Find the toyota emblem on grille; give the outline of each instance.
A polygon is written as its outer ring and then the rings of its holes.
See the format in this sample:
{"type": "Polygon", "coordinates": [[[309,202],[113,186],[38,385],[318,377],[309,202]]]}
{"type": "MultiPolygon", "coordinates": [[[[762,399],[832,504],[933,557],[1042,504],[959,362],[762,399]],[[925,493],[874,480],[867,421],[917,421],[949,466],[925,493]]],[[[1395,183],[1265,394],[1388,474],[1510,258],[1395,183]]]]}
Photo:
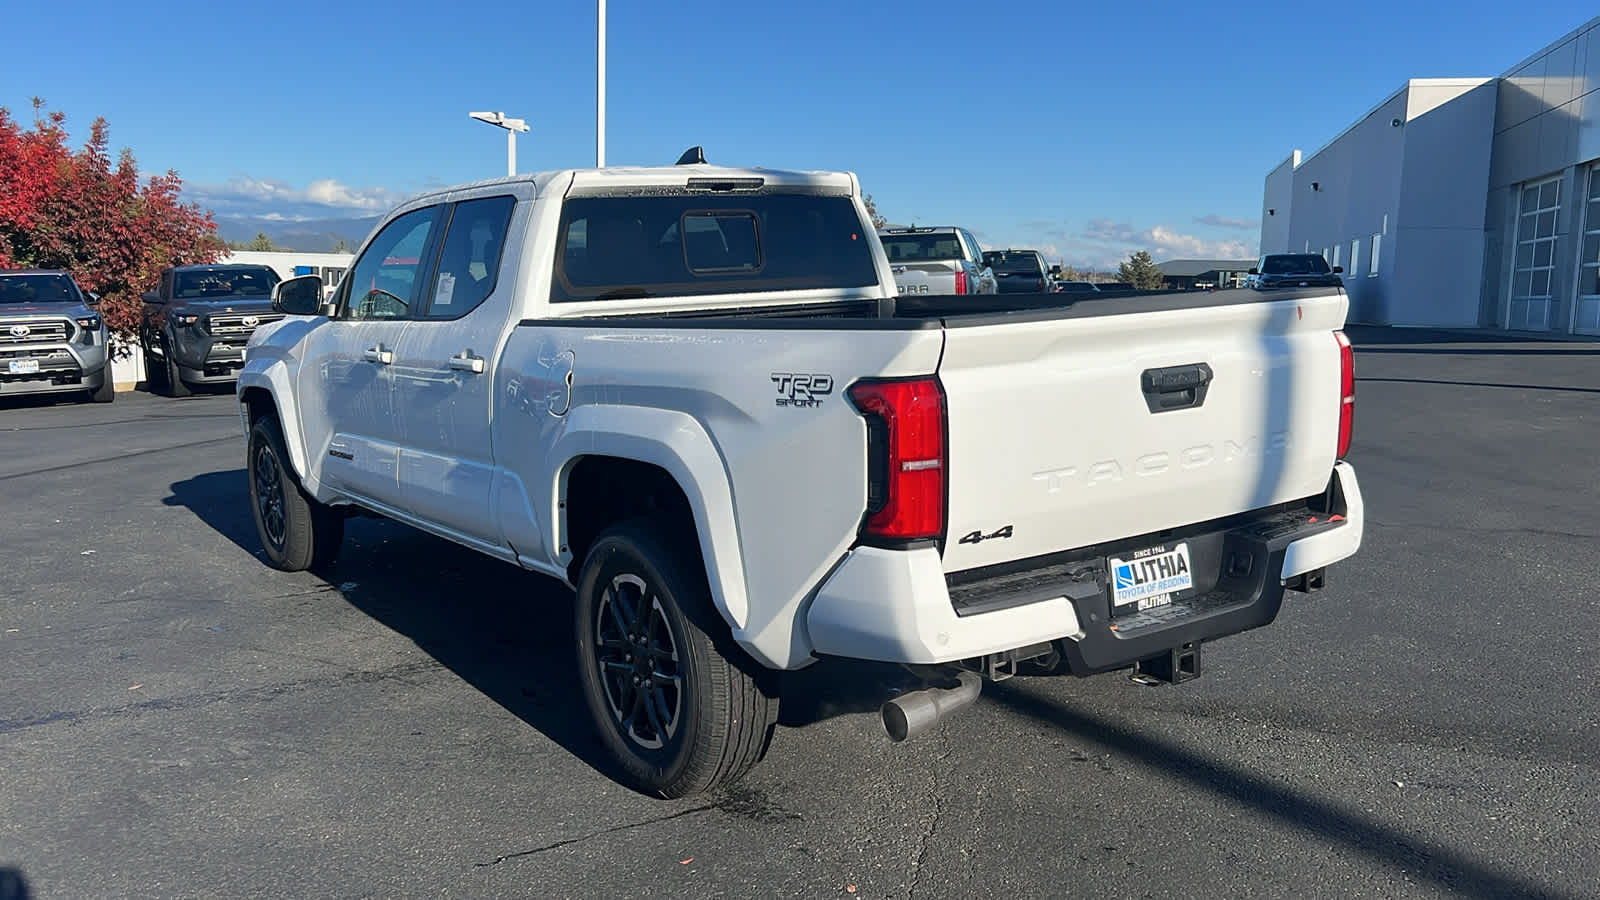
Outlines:
{"type": "Polygon", "coordinates": [[[255,316],[244,316],[241,321],[241,324],[246,327],[256,327],[259,323],[259,318],[255,316]]]}
{"type": "Polygon", "coordinates": [[[28,336],[31,332],[30,326],[25,325],[12,325],[9,330],[10,335],[17,338],[22,338],[28,336]]]}

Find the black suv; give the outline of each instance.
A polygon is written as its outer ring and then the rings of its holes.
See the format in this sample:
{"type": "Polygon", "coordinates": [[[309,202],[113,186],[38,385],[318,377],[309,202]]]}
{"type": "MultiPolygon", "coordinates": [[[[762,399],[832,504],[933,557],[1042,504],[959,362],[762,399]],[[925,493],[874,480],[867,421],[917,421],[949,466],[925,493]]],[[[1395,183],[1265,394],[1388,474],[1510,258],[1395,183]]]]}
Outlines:
{"type": "Polygon", "coordinates": [[[983,252],[984,261],[995,273],[999,293],[1048,293],[1048,266],[1041,253],[1035,250],[1006,249],[983,252]]]}
{"type": "Polygon", "coordinates": [[[1326,286],[1343,286],[1342,266],[1330,267],[1326,259],[1318,253],[1301,253],[1297,254],[1270,254],[1262,256],[1258,265],[1249,270],[1251,286],[1261,290],[1295,287],[1326,286]]]}
{"type": "Polygon", "coordinates": [[[258,326],[285,318],[271,307],[272,288],[282,279],[272,268],[262,265],[182,265],[162,271],[159,290],[145,293],[141,343],[148,383],[171,397],[188,396],[192,384],[234,381],[243,363],[243,349],[258,326]]]}

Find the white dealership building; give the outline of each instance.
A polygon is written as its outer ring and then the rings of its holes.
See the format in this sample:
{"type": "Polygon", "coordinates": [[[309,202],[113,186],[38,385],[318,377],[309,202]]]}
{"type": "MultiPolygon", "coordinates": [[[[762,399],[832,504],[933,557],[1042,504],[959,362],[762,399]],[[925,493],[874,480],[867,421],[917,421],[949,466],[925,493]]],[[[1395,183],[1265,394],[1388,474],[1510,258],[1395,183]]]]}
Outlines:
{"type": "Polygon", "coordinates": [[[1326,145],[1307,156],[1297,150],[1265,177],[1260,252],[1318,252],[1343,269],[1351,300],[1351,321],[1381,325],[1485,328],[1540,333],[1600,335],[1600,92],[1600,17],[1545,46],[1499,77],[1411,79],[1326,145]]]}

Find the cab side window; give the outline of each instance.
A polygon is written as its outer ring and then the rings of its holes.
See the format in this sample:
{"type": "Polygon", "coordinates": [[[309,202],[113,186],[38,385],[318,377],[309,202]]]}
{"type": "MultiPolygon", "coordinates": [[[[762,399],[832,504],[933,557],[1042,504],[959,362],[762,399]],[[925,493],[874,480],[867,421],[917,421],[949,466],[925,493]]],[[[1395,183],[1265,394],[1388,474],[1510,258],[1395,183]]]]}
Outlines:
{"type": "Polygon", "coordinates": [[[343,280],[349,285],[340,318],[360,320],[371,319],[400,319],[410,317],[417,307],[421,292],[418,282],[428,269],[429,249],[435,246],[436,229],[440,208],[436,206],[412,211],[395,219],[380,232],[343,280]]]}
{"type": "Polygon", "coordinates": [[[424,316],[433,319],[453,319],[469,313],[491,294],[496,284],[515,201],[512,196],[497,196],[464,201],[455,205],[445,236],[437,272],[427,293],[428,302],[424,316]]]}
{"type": "Polygon", "coordinates": [[[976,239],[970,232],[963,230],[961,233],[965,240],[968,254],[971,260],[980,268],[984,266],[985,262],[981,248],[976,239]]]}

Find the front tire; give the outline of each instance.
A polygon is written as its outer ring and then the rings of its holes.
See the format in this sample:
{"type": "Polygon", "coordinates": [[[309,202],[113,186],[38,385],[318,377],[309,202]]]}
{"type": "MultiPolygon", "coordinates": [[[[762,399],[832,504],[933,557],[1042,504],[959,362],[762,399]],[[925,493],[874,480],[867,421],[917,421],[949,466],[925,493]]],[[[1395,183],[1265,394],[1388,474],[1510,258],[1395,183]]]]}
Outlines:
{"type": "Polygon", "coordinates": [[[269,564],[285,572],[324,568],[333,562],[343,541],[344,519],[338,512],[314,500],[305,493],[289,465],[281,430],[275,418],[268,415],[257,420],[251,429],[247,448],[247,471],[252,514],[269,564]]]}
{"type": "Polygon", "coordinates": [[[192,394],[191,388],[182,378],[181,368],[171,353],[169,346],[163,358],[165,373],[163,380],[166,396],[173,398],[186,398],[192,394]]]}
{"type": "Polygon", "coordinates": [[[713,605],[698,553],[671,551],[673,545],[653,523],[634,521],[609,528],[592,545],[579,578],[575,618],[578,660],[586,703],[599,734],[631,786],[654,797],[677,798],[708,791],[740,779],[763,757],[777,722],[778,702],[763,683],[769,679],[736,645],[713,605]]]}
{"type": "Polygon", "coordinates": [[[104,371],[103,384],[98,388],[88,392],[90,401],[96,403],[112,403],[115,399],[115,383],[112,368],[112,363],[108,355],[104,371]]]}

